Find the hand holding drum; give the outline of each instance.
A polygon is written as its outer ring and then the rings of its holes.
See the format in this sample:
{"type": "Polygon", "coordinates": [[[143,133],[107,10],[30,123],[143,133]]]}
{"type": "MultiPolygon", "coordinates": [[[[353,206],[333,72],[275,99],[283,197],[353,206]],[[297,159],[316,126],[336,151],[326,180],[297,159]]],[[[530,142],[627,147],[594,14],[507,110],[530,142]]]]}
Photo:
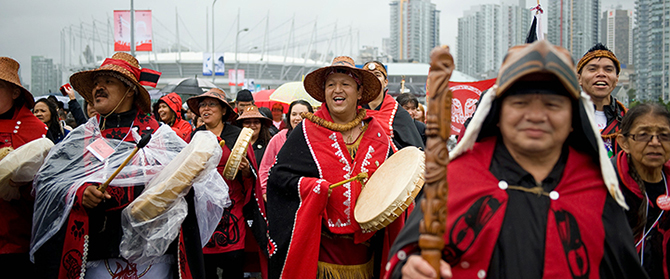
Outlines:
{"type": "Polygon", "coordinates": [[[157,217],[170,208],[174,201],[187,193],[191,188],[192,183],[205,168],[208,161],[214,154],[214,150],[221,148],[213,135],[206,136],[206,133],[196,133],[189,145],[182,150],[150,183],[142,194],[135,200],[131,206],[131,216],[140,221],[147,221],[157,217]]]}
{"type": "Polygon", "coordinates": [[[354,211],[354,217],[364,231],[375,231],[383,228],[391,223],[407,209],[421,189],[424,183],[424,152],[415,147],[406,147],[389,157],[376,171],[370,178],[361,192],[356,203],[354,211]]]}
{"type": "Polygon", "coordinates": [[[3,148],[2,151],[5,155],[0,158],[0,198],[8,201],[20,198],[19,188],[10,185],[10,181],[19,184],[30,182],[41,167],[49,151],[54,145],[52,141],[46,138],[40,138],[27,143],[13,151],[9,148],[3,148]]]}

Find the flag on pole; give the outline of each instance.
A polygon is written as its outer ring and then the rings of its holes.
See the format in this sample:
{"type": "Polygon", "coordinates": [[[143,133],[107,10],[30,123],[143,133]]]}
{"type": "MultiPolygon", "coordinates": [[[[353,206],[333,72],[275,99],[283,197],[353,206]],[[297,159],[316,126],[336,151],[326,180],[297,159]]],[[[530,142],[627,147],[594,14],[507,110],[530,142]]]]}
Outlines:
{"type": "Polygon", "coordinates": [[[472,117],[476,109],[478,100],[479,100],[482,93],[492,87],[496,83],[496,78],[472,82],[449,82],[449,88],[452,92],[452,103],[451,110],[452,114],[451,129],[451,135],[459,135],[464,127],[464,124],[468,118],[472,117]]]}
{"type": "Polygon", "coordinates": [[[531,12],[535,11],[535,14],[533,18],[529,32],[526,39],[525,43],[531,43],[535,41],[544,39],[541,26],[541,16],[543,12],[542,8],[539,4],[535,7],[531,8],[531,12]]]}

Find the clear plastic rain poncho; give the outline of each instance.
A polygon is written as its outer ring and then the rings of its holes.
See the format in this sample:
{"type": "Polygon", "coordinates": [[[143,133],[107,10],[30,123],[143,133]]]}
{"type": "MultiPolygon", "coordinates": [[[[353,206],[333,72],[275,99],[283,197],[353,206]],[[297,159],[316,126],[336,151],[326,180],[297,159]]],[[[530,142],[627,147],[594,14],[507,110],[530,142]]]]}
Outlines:
{"type": "MultiPolygon", "coordinates": [[[[51,149],[33,182],[35,201],[30,255],[32,260],[36,251],[60,229],[66,221],[72,207],[77,190],[85,183],[104,183],[131,153],[135,146],[132,142],[103,138],[98,127],[100,122],[95,118],[91,118],[87,123],[70,132],[66,138],[51,149]],[[86,150],[86,146],[101,138],[115,151],[102,162],[86,150]]],[[[180,151],[186,147],[186,143],[167,125],[162,125],[153,134],[148,144],[140,150],[110,184],[110,186],[125,187],[149,184],[177,155],[180,151]]],[[[224,208],[229,206],[228,187],[215,168],[211,168],[208,160],[208,166],[194,181],[195,205],[202,245],[206,244],[220,220],[224,208]]],[[[127,231],[124,227],[124,234],[129,233],[145,234],[140,237],[136,235],[123,236],[133,239],[145,238],[146,242],[158,239],[166,243],[154,245],[167,247],[175,238],[185,215],[186,203],[182,195],[157,218],[147,221],[144,226],[154,226],[148,236],[143,229],[127,231]]],[[[210,159],[219,162],[222,149],[218,148],[210,159]]],[[[135,127],[130,134],[136,143],[140,140],[140,136],[135,127]]],[[[137,258],[142,261],[151,261],[149,258],[137,258]]]]}

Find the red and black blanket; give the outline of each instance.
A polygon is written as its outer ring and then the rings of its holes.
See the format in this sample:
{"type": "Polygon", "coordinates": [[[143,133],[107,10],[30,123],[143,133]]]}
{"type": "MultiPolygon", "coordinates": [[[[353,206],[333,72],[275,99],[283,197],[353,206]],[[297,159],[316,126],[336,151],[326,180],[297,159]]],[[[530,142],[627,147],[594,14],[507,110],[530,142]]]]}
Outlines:
{"type": "MultiPolygon", "coordinates": [[[[449,185],[447,227],[444,235],[445,245],[442,258],[451,265],[454,278],[500,278],[506,271],[493,268],[494,251],[505,238],[501,229],[503,222],[506,218],[535,218],[539,213],[546,225],[544,237],[538,242],[529,240],[524,244],[544,250],[539,268],[543,278],[645,278],[646,274],[641,269],[633,248],[632,235],[626,223],[623,210],[608,193],[601,176],[600,169],[588,155],[570,148],[564,170],[554,191],[559,193],[552,198],[538,195],[538,199],[550,199],[546,213],[529,206],[523,216],[507,216],[509,196],[508,191],[517,191],[507,188],[512,186],[502,182],[489,171],[496,144],[496,136],[487,138],[475,144],[473,149],[449,163],[448,178],[449,185]]],[[[400,269],[410,255],[418,253],[419,223],[423,217],[421,210],[414,210],[392,250],[386,278],[400,278],[400,269]]],[[[514,237],[527,239],[522,234],[514,237]]]]}

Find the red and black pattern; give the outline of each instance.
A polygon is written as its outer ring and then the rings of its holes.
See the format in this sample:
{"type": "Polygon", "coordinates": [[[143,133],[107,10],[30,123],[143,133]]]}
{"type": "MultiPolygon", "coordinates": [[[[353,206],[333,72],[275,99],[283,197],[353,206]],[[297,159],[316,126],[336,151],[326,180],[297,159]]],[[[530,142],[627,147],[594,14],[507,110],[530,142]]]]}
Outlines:
{"type": "Polygon", "coordinates": [[[448,262],[455,262],[470,248],[477,238],[482,230],[487,224],[500,207],[501,201],[496,199],[490,195],[486,195],[479,199],[462,215],[458,217],[455,223],[449,232],[449,237],[450,241],[445,246],[444,250],[445,257],[448,262]]]}
{"type": "MultiPolygon", "coordinates": [[[[322,230],[327,230],[329,234],[352,235],[355,243],[361,243],[370,239],[376,232],[363,232],[353,216],[355,205],[361,190],[361,184],[357,182],[335,188],[329,193],[329,185],[354,176],[361,172],[367,172],[370,176],[390,154],[392,145],[386,133],[374,118],[370,117],[363,120],[368,122],[368,127],[361,140],[356,156],[352,159],[347,150],[340,133],[332,131],[306,120],[296,127],[277,156],[276,165],[271,169],[268,184],[268,219],[271,224],[269,234],[274,250],[270,257],[269,278],[316,278],[316,268],[321,244],[322,230]]],[[[386,228],[378,244],[384,247],[369,247],[372,250],[381,252],[374,257],[383,257],[404,223],[404,218],[399,218],[386,228]]],[[[326,107],[322,106],[314,115],[328,121],[332,121],[326,107]]]]}
{"type": "MultiPolygon", "coordinates": [[[[27,254],[30,248],[31,226],[34,198],[31,194],[32,188],[29,184],[20,188],[21,198],[10,202],[0,199],[0,254],[21,253],[27,254]]],[[[35,117],[30,110],[25,106],[18,108],[14,107],[14,112],[11,119],[0,119],[0,148],[5,147],[11,147],[15,149],[33,140],[41,138],[45,136],[47,132],[45,124],[35,117]]]]}
{"type": "MultiPolygon", "coordinates": [[[[550,202],[544,239],[544,243],[526,243],[533,246],[544,247],[542,278],[645,278],[635,254],[630,231],[620,224],[625,214],[607,192],[597,165],[585,154],[569,148],[565,169],[555,190],[560,194],[559,198],[550,202]]],[[[492,255],[501,234],[500,230],[508,207],[508,190],[500,189],[498,180],[489,170],[497,137],[489,137],[475,144],[474,148],[450,163],[448,177],[450,192],[447,203],[448,208],[447,227],[443,257],[451,266],[454,278],[477,278],[482,274],[495,279],[497,270],[490,270],[492,255]]],[[[396,278],[407,255],[418,252],[418,223],[423,217],[420,210],[415,210],[410,217],[397,242],[392,249],[394,253],[389,261],[388,271],[394,272],[393,276],[388,272],[386,278],[396,278]]],[[[514,218],[529,218],[522,216],[514,216],[514,218]]]]}
{"type": "MultiPolygon", "coordinates": [[[[234,180],[224,179],[229,188],[229,196],[231,200],[231,206],[225,209],[223,213],[222,218],[208,243],[203,249],[203,254],[213,254],[229,252],[245,248],[245,240],[247,229],[246,221],[243,211],[243,207],[251,201],[254,189],[261,186],[254,177],[245,178],[239,172],[237,176],[234,180]]],[[[226,145],[222,147],[222,156],[217,168],[218,173],[222,173],[241,130],[242,129],[236,126],[226,124],[220,135],[216,136],[219,141],[224,140],[226,145]]],[[[255,157],[252,149],[248,147],[246,155],[253,169],[257,169],[255,157]]],[[[207,130],[202,127],[195,130],[194,133],[207,130]]]]}

